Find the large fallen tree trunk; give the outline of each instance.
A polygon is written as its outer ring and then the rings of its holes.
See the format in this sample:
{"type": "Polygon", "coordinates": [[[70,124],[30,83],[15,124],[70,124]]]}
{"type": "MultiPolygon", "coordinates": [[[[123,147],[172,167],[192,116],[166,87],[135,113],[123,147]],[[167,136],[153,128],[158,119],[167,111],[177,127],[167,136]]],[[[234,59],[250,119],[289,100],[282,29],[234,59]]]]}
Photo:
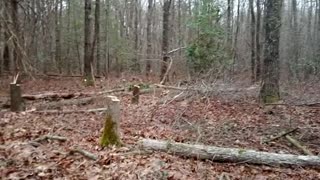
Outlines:
{"type": "Polygon", "coordinates": [[[207,159],[215,161],[226,162],[239,162],[256,164],[273,165],[289,165],[308,166],[312,166],[320,168],[320,156],[308,156],[285,154],[281,154],[250,150],[234,148],[224,148],[211,146],[197,145],[193,145],[181,143],[172,142],[168,141],[161,141],[148,139],[144,139],[139,142],[140,147],[147,150],[151,150],[164,151],[173,154],[186,157],[192,157],[202,159],[207,159]]]}

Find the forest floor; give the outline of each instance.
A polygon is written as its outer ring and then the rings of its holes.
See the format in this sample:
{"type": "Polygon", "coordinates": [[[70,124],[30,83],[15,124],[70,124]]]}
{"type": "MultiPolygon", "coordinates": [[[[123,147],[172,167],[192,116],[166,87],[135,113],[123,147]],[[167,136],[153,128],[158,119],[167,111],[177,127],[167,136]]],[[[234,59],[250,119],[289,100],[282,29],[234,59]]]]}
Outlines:
{"type": "MultiPolygon", "coordinates": [[[[125,147],[100,149],[99,142],[104,121],[103,113],[92,112],[88,113],[36,113],[31,110],[38,106],[49,103],[53,100],[41,100],[27,101],[27,112],[15,113],[4,110],[0,111],[0,171],[1,179],[225,179],[243,179],[320,179],[319,169],[315,168],[254,165],[243,163],[223,163],[185,158],[161,152],[146,153],[138,151],[136,145],[140,138],[148,138],[174,141],[188,143],[196,143],[215,146],[242,148],[279,153],[302,154],[300,150],[291,145],[284,137],[266,144],[260,142],[278,134],[283,131],[298,127],[297,131],[291,134],[316,155],[320,155],[320,107],[308,106],[297,106],[292,104],[306,103],[306,99],[311,97],[310,102],[320,101],[319,92],[314,92],[307,95],[304,90],[296,88],[286,88],[291,91],[284,95],[290,105],[282,105],[263,107],[256,102],[256,87],[237,87],[237,84],[229,85],[222,84],[215,86],[222,91],[204,95],[192,95],[184,96],[180,91],[166,90],[140,95],[140,105],[131,105],[131,95],[127,93],[118,93],[114,94],[121,100],[121,121],[120,126],[125,147]],[[34,144],[29,142],[48,134],[68,138],[65,142],[50,140],[34,144]],[[99,156],[99,160],[93,161],[79,154],[69,153],[77,147],[99,156]],[[247,91],[235,91],[241,89],[247,91]]],[[[42,78],[42,79],[23,81],[22,88],[24,94],[39,94],[49,92],[98,92],[123,86],[124,82],[120,79],[104,80],[97,79],[96,87],[84,87],[80,78],[42,78]]],[[[94,102],[84,105],[70,105],[57,107],[60,110],[80,110],[100,108],[105,107],[103,98],[99,97],[94,102]]],[[[2,87],[0,91],[0,101],[4,102],[8,95],[7,87],[9,80],[1,79],[2,87]]],[[[128,78],[126,84],[134,84],[133,78],[128,78]]]]}

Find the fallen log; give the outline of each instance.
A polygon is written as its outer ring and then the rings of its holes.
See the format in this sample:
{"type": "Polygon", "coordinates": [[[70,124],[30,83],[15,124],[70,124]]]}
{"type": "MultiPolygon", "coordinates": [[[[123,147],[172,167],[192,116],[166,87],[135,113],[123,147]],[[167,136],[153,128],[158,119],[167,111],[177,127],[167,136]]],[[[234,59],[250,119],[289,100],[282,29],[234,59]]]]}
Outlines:
{"type": "Polygon", "coordinates": [[[125,91],[125,88],[116,88],[118,89],[113,89],[99,92],[95,92],[81,93],[78,92],[74,93],[61,93],[49,92],[41,94],[26,94],[22,95],[22,98],[26,100],[38,100],[42,99],[49,100],[69,99],[70,99],[81,96],[86,96],[99,95],[106,94],[110,93],[121,92],[125,91]]]}
{"type": "Polygon", "coordinates": [[[307,166],[320,167],[320,156],[306,156],[287,154],[281,154],[273,153],[251,150],[235,148],[224,148],[211,146],[199,145],[193,145],[189,144],[172,142],[168,141],[163,141],[148,139],[143,139],[138,143],[141,149],[152,150],[168,152],[168,153],[185,157],[190,157],[202,159],[208,159],[214,161],[239,163],[247,163],[269,165],[290,165],[307,166]]]}
{"type": "Polygon", "coordinates": [[[59,93],[50,92],[46,93],[33,95],[31,94],[26,94],[22,95],[22,99],[23,98],[26,100],[34,100],[45,99],[49,100],[50,98],[50,100],[63,99],[70,99],[81,95],[81,93],[59,93]]]}
{"type": "Polygon", "coordinates": [[[89,97],[85,98],[69,100],[54,102],[49,102],[45,104],[43,104],[35,108],[39,111],[42,110],[51,109],[55,109],[63,107],[61,106],[78,105],[86,105],[94,102],[94,100],[98,97],[89,97]]]}
{"type": "Polygon", "coordinates": [[[106,108],[100,108],[96,109],[82,110],[62,110],[64,111],[58,110],[54,110],[38,111],[28,111],[29,113],[42,114],[65,114],[82,113],[89,113],[104,112],[108,109],[106,108]]]}

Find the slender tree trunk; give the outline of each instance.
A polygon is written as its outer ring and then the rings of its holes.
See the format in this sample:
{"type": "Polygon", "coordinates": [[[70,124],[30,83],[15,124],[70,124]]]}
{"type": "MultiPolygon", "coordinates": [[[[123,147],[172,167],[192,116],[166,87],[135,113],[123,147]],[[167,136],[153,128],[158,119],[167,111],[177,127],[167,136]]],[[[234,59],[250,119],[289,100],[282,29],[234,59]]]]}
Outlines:
{"type": "Polygon", "coordinates": [[[238,1],[237,9],[237,13],[236,28],[235,36],[233,46],[233,64],[232,71],[233,71],[232,73],[234,74],[235,65],[237,60],[238,48],[237,49],[238,43],[238,37],[240,30],[240,1],[238,1]]]}
{"type": "Polygon", "coordinates": [[[292,9],[292,14],[293,18],[292,27],[292,38],[291,36],[293,43],[293,47],[292,52],[293,58],[292,56],[293,63],[294,63],[292,68],[294,69],[294,76],[299,78],[299,74],[300,72],[298,71],[299,59],[299,46],[300,36],[298,24],[297,0],[292,0],[292,5],[291,3],[292,9]]]}
{"type": "Polygon", "coordinates": [[[228,0],[227,3],[227,41],[228,45],[232,45],[232,37],[231,22],[232,10],[233,6],[232,8],[232,2],[230,2],[234,0],[228,0]]]}
{"type": "Polygon", "coordinates": [[[163,9],[163,29],[162,46],[162,51],[163,61],[162,65],[160,79],[162,80],[163,78],[167,79],[164,82],[168,81],[168,77],[164,77],[168,68],[169,58],[168,53],[167,55],[169,44],[169,29],[170,25],[169,21],[170,15],[170,8],[172,0],[167,0],[164,2],[163,9]]]}
{"type": "Polygon", "coordinates": [[[250,30],[251,32],[251,79],[253,83],[256,81],[256,75],[255,68],[256,70],[256,65],[255,44],[255,39],[256,41],[255,32],[255,28],[256,24],[255,19],[254,6],[254,2],[253,0],[249,0],[250,6],[251,22],[250,30]]]}
{"type": "Polygon", "coordinates": [[[257,0],[256,3],[257,9],[257,13],[256,30],[256,62],[256,81],[260,81],[261,79],[261,49],[260,40],[260,36],[261,30],[260,32],[261,26],[261,13],[260,0],[257,0]]]}
{"type": "Polygon", "coordinates": [[[152,36],[151,32],[152,18],[152,14],[153,14],[152,10],[153,4],[153,0],[148,0],[148,9],[147,14],[148,12],[147,19],[147,53],[146,70],[146,76],[149,77],[151,70],[151,63],[150,58],[151,60],[152,46],[152,36]]]}
{"type": "Polygon", "coordinates": [[[317,72],[319,75],[320,71],[320,0],[318,0],[317,3],[317,9],[318,9],[317,13],[318,17],[317,30],[317,46],[316,51],[317,49],[316,59],[318,59],[317,64],[317,72]]]}
{"type": "Polygon", "coordinates": [[[93,74],[92,69],[93,61],[91,51],[92,51],[91,34],[91,20],[90,16],[91,12],[91,0],[85,0],[85,34],[84,55],[84,78],[86,85],[90,86],[94,84],[93,74]]]}
{"type": "Polygon", "coordinates": [[[22,46],[20,35],[19,27],[18,10],[18,0],[11,0],[11,14],[13,25],[13,30],[16,37],[16,43],[14,40],[14,42],[13,61],[15,66],[15,73],[19,72],[22,68],[22,60],[20,54],[20,52],[18,48],[18,44],[19,42],[22,46]]]}
{"type": "Polygon", "coordinates": [[[74,57],[69,55],[70,53],[70,49],[71,49],[70,45],[71,45],[70,41],[70,37],[68,36],[71,36],[71,0],[67,0],[67,17],[68,15],[67,20],[67,33],[68,37],[66,45],[67,47],[67,55],[66,53],[67,61],[67,74],[69,75],[73,74],[71,73],[72,71],[72,65],[71,67],[73,59],[73,58],[70,57],[74,57]]]}
{"type": "Polygon", "coordinates": [[[104,70],[105,76],[108,76],[110,71],[110,63],[111,65],[110,58],[110,45],[109,36],[110,22],[109,18],[110,10],[110,4],[109,0],[106,0],[105,15],[106,13],[106,23],[105,38],[106,36],[105,49],[106,52],[105,57],[106,55],[105,59],[104,70]]]}
{"type": "Polygon", "coordinates": [[[95,3],[95,34],[96,53],[96,66],[97,74],[100,75],[100,65],[101,61],[100,46],[100,0],[96,0],[95,3]]]}
{"type": "Polygon", "coordinates": [[[56,43],[55,54],[55,58],[59,72],[60,74],[62,71],[61,53],[61,19],[60,12],[62,11],[61,8],[59,13],[59,5],[61,0],[56,0],[55,9],[55,39],[56,43]]]}
{"type": "Polygon", "coordinates": [[[265,27],[266,28],[265,32],[265,36],[266,42],[264,55],[263,81],[262,86],[260,92],[260,97],[263,103],[273,103],[279,101],[280,97],[279,86],[279,79],[280,75],[279,68],[279,42],[280,38],[281,16],[282,0],[266,0],[266,4],[265,27]]]}
{"type": "Polygon", "coordinates": [[[133,60],[133,70],[137,72],[140,72],[140,66],[138,61],[139,47],[139,29],[138,31],[139,15],[138,8],[140,0],[135,0],[134,7],[134,12],[135,16],[134,17],[134,48],[135,52],[133,60]]]}

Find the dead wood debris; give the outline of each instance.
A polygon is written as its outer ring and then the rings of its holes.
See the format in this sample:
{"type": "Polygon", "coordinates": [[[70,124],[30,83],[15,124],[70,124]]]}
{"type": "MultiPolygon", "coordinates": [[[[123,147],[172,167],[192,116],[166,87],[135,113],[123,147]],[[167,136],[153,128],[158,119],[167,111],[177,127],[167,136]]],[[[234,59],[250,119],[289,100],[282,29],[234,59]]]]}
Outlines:
{"type": "Polygon", "coordinates": [[[48,140],[55,140],[59,141],[64,142],[68,140],[68,138],[60,136],[46,135],[44,136],[43,136],[34,140],[33,142],[40,142],[48,140]]]}
{"type": "Polygon", "coordinates": [[[314,156],[314,154],[309,150],[307,148],[300,144],[301,143],[292,137],[288,135],[287,135],[285,136],[288,141],[296,147],[303,151],[304,153],[305,154],[310,156],[314,156]]]}
{"type": "Polygon", "coordinates": [[[270,139],[266,140],[261,143],[265,144],[263,143],[268,143],[276,140],[282,137],[292,133],[298,130],[298,128],[293,128],[295,129],[292,129],[288,131],[283,132],[276,136],[270,139]]]}
{"type": "Polygon", "coordinates": [[[100,158],[96,155],[85,150],[79,148],[75,148],[75,149],[70,150],[70,154],[69,152],[70,155],[77,153],[78,153],[89,159],[96,161],[100,158]]]}

